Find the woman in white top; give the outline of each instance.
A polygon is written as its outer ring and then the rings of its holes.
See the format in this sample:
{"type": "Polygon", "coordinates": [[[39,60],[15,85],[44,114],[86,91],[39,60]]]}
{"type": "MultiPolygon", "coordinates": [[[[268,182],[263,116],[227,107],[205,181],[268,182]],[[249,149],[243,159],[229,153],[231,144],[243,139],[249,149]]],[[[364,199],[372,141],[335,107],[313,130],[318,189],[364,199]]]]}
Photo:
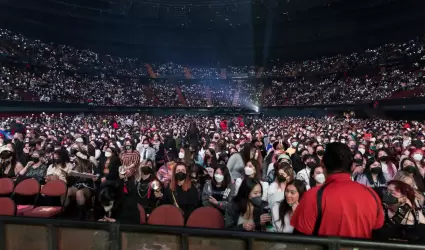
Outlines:
{"type": "Polygon", "coordinates": [[[276,163],[275,166],[274,172],[277,173],[275,177],[275,179],[269,186],[267,191],[267,195],[268,203],[270,207],[273,207],[274,203],[279,202],[281,202],[284,198],[284,194],[286,187],[287,183],[288,183],[294,179],[294,174],[292,166],[289,163],[285,162],[279,162],[281,163],[276,163]]]}
{"type": "MultiPolygon", "coordinates": [[[[244,176],[241,178],[237,178],[235,182],[235,195],[237,194],[240,186],[242,182],[245,177],[249,177],[254,178],[261,181],[260,170],[257,160],[251,160],[249,161],[248,161],[244,169],[244,176]]],[[[262,199],[263,201],[267,201],[267,197],[268,183],[266,182],[260,181],[262,188],[262,199]]]]}
{"type": "Polygon", "coordinates": [[[290,222],[292,215],[297,207],[298,204],[303,195],[306,190],[306,186],[304,182],[296,179],[287,184],[285,191],[285,199],[279,203],[275,203],[272,208],[272,214],[273,230],[274,232],[287,233],[289,234],[292,233],[294,228],[290,224],[290,222]]]}

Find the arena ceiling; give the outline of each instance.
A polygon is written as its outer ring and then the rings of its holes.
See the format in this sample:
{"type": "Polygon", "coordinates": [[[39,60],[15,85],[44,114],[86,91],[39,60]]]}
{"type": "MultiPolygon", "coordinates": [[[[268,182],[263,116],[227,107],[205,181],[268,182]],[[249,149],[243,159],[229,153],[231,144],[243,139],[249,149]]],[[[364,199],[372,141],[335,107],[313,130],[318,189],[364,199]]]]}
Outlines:
{"type": "Polygon", "coordinates": [[[8,28],[43,39],[74,44],[107,52],[137,56],[141,54],[149,58],[181,58],[186,57],[206,58],[215,62],[224,58],[230,59],[238,58],[245,64],[247,59],[265,62],[264,57],[285,57],[289,60],[350,51],[375,46],[390,41],[403,41],[425,32],[425,1],[421,0],[0,0],[0,27],[8,28]]]}

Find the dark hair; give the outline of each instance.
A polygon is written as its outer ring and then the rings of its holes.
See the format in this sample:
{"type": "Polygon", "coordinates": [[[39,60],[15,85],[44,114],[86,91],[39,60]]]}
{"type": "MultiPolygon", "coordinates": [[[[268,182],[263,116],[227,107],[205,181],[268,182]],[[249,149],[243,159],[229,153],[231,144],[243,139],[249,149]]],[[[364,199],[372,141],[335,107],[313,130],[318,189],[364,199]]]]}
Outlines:
{"type": "MultiPolygon", "coordinates": [[[[284,199],[280,202],[279,209],[279,219],[281,222],[282,228],[283,228],[285,224],[284,219],[285,214],[289,212],[292,209],[287,202],[286,199],[284,199]]],[[[293,180],[292,180],[286,185],[285,192],[289,185],[291,185],[295,186],[299,194],[299,201],[300,201],[303,195],[307,190],[306,191],[306,186],[304,182],[296,179],[293,180]]]]}
{"type": "Polygon", "coordinates": [[[404,158],[400,163],[400,170],[403,170],[403,166],[405,161],[409,160],[410,161],[414,164],[415,170],[415,171],[413,174],[413,178],[415,182],[417,188],[421,193],[425,192],[425,187],[423,179],[416,164],[414,160],[410,158],[404,158]]]}
{"type": "MultiPolygon", "coordinates": [[[[379,160],[377,159],[372,159],[367,162],[364,170],[364,174],[365,174],[370,184],[374,183],[371,172],[371,168],[370,167],[374,162],[378,162],[379,164],[379,160]]],[[[379,175],[378,173],[377,179],[380,184],[385,184],[386,182],[386,180],[382,171],[379,175]]]]}
{"type": "Polygon", "coordinates": [[[329,174],[341,172],[345,172],[349,173],[353,162],[353,158],[352,153],[350,149],[347,145],[338,142],[334,142],[327,145],[323,158],[323,162],[325,166],[327,174],[329,174]]]}
{"type": "Polygon", "coordinates": [[[316,164],[315,166],[311,168],[309,175],[310,177],[309,179],[310,187],[315,187],[317,183],[316,182],[315,178],[313,177],[315,170],[316,169],[320,167],[323,168],[323,165],[319,164],[316,164]]]}
{"type": "Polygon", "coordinates": [[[390,180],[392,181],[388,182],[388,186],[391,185],[395,185],[395,187],[399,192],[407,197],[413,206],[415,206],[415,192],[413,188],[409,185],[399,180],[390,180]]]}
{"type": "MultiPolygon", "coordinates": [[[[230,173],[226,165],[222,164],[218,164],[216,169],[214,171],[214,175],[218,169],[220,169],[224,177],[223,183],[223,187],[226,188],[228,187],[231,182],[231,178],[230,173]]],[[[213,185],[213,186],[217,186],[217,183],[214,177],[213,177],[211,181],[213,185]]]]}
{"type": "Polygon", "coordinates": [[[260,182],[259,180],[255,178],[251,178],[247,177],[248,178],[244,178],[235,197],[233,198],[232,202],[234,203],[237,214],[244,214],[246,211],[248,207],[249,195],[254,187],[259,184],[261,188],[261,193],[263,193],[262,187],[260,182]]]}
{"type": "MultiPolygon", "coordinates": [[[[205,151],[209,151],[211,155],[210,157],[211,161],[211,167],[215,169],[217,166],[217,160],[216,153],[214,149],[209,148],[205,151]]],[[[204,165],[208,164],[207,163],[207,154],[205,154],[203,162],[204,165]]]]}
{"type": "Polygon", "coordinates": [[[240,152],[242,158],[244,162],[244,166],[245,165],[250,161],[251,150],[252,146],[250,143],[245,143],[243,146],[242,150],[240,152]]]}
{"type": "Polygon", "coordinates": [[[69,156],[67,151],[64,149],[61,149],[54,151],[54,156],[55,154],[59,156],[60,163],[59,163],[62,168],[66,168],[66,163],[70,162],[69,156]]]}

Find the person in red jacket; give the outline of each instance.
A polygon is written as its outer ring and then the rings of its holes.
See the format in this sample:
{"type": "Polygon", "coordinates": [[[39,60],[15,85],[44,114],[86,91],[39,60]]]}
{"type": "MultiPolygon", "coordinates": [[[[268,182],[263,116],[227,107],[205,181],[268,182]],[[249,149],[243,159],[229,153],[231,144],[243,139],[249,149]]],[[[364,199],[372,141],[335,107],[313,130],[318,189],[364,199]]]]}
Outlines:
{"type": "Polygon", "coordinates": [[[225,119],[220,122],[220,127],[222,131],[227,131],[227,119],[226,121],[225,119]]]}
{"type": "Polygon", "coordinates": [[[384,214],[381,200],[374,190],[368,187],[351,180],[350,172],[350,168],[353,162],[352,154],[347,145],[340,143],[332,143],[327,145],[323,160],[326,176],[326,182],[321,186],[314,187],[304,194],[299,204],[294,204],[296,207],[291,219],[291,224],[294,228],[294,232],[300,234],[318,236],[329,236],[355,238],[364,238],[368,239],[372,238],[372,230],[381,228],[384,224],[384,214]]]}

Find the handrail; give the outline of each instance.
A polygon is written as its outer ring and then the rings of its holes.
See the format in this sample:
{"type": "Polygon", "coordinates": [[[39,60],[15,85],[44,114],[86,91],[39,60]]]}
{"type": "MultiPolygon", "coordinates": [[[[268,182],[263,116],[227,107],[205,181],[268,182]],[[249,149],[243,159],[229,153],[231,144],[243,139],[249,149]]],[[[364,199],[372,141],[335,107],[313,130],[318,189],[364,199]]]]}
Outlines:
{"type": "Polygon", "coordinates": [[[122,233],[138,233],[161,234],[175,235],[180,237],[181,241],[181,249],[185,250],[189,249],[188,237],[194,237],[232,239],[238,239],[247,242],[245,249],[251,249],[254,241],[277,243],[291,243],[322,246],[325,249],[340,249],[340,247],[348,247],[382,249],[425,249],[425,246],[392,242],[379,242],[367,240],[338,238],[339,237],[323,237],[303,236],[274,233],[250,232],[227,230],[206,229],[202,228],[176,227],[145,225],[131,225],[115,223],[76,221],[51,219],[0,216],[0,250],[6,250],[6,244],[7,236],[5,232],[6,225],[20,225],[43,226],[47,227],[49,234],[47,238],[48,242],[49,250],[58,250],[58,237],[56,229],[64,228],[87,229],[109,231],[110,246],[110,250],[121,250],[121,237],[122,233]]]}

